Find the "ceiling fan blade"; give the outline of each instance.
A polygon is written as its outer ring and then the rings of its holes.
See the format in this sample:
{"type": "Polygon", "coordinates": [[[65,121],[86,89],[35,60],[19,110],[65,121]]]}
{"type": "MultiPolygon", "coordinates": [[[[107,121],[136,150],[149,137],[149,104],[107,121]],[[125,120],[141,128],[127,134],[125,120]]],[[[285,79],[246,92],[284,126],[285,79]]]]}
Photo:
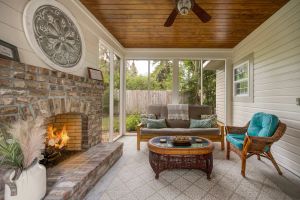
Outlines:
{"type": "Polygon", "coordinates": [[[174,22],[178,14],[178,12],[177,8],[174,8],[173,10],[167,19],[164,25],[165,27],[169,27],[172,26],[172,25],[174,22]]]}
{"type": "Polygon", "coordinates": [[[201,8],[198,4],[194,3],[193,8],[192,7],[193,12],[197,15],[200,20],[205,23],[209,21],[211,18],[211,17],[205,10],[201,8]]]}

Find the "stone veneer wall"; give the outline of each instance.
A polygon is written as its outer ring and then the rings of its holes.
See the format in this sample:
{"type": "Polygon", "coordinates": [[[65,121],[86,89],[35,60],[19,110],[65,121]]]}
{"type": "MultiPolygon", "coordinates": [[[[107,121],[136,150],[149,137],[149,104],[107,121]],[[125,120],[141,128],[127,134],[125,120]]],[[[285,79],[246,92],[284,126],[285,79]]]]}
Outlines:
{"type": "Polygon", "coordinates": [[[82,113],[88,117],[88,127],[86,138],[83,138],[83,148],[88,148],[99,143],[101,139],[102,107],[101,100],[102,98],[103,86],[102,82],[61,72],[33,66],[20,63],[3,59],[0,59],[0,121],[13,122],[19,119],[25,119],[40,116],[47,118],[55,115],[69,113],[82,113]]]}
{"type": "MultiPolygon", "coordinates": [[[[102,100],[103,86],[102,82],[61,72],[33,66],[20,63],[0,58],[0,122],[12,123],[20,119],[25,119],[40,116],[44,117],[45,119],[58,114],[73,113],[83,114],[88,117],[87,134],[82,137],[82,148],[86,149],[101,142],[102,106],[102,100]]],[[[4,185],[1,178],[0,183],[0,192],[4,185]]],[[[0,177],[4,171],[0,169],[0,177]]]]}

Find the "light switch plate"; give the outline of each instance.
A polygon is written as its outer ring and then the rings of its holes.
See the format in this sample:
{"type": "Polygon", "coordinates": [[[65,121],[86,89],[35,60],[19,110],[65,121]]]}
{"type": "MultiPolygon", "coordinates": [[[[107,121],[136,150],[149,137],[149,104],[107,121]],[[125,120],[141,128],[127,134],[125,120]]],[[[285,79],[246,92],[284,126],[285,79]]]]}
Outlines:
{"type": "Polygon", "coordinates": [[[300,98],[296,98],[296,103],[299,107],[300,105],[300,98]]]}

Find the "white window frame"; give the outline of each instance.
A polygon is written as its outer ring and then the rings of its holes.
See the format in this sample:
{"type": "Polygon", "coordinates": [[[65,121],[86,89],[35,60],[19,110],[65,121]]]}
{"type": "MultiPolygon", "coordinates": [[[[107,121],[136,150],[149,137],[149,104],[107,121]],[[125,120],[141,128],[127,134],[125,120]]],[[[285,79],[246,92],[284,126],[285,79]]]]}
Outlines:
{"type": "Polygon", "coordinates": [[[109,141],[107,142],[111,142],[115,141],[123,135],[124,135],[125,131],[125,103],[124,98],[125,82],[124,78],[125,74],[125,70],[123,69],[125,60],[124,56],[109,45],[104,42],[106,41],[100,40],[98,45],[103,45],[109,52],[109,63],[110,75],[109,73],[110,79],[109,88],[110,92],[109,103],[109,141]],[[113,137],[114,133],[113,125],[114,115],[113,116],[114,110],[114,105],[113,94],[112,96],[114,89],[114,55],[118,56],[120,59],[120,69],[119,67],[120,73],[120,100],[119,115],[120,119],[119,122],[119,134],[120,135],[115,138],[113,137]]]}
{"type": "Polygon", "coordinates": [[[254,54],[252,53],[248,55],[241,59],[233,65],[232,72],[232,87],[233,101],[238,102],[247,102],[251,103],[254,102],[254,54]],[[247,94],[236,94],[236,83],[239,82],[243,81],[244,80],[235,81],[235,69],[236,69],[243,66],[246,62],[248,65],[248,90],[247,94]]]}
{"type": "Polygon", "coordinates": [[[243,97],[249,97],[250,93],[249,91],[250,87],[250,63],[248,59],[247,61],[243,62],[240,64],[234,67],[233,72],[233,86],[234,96],[243,97]],[[247,71],[248,77],[237,81],[236,79],[235,81],[235,75],[236,75],[235,73],[236,69],[243,67],[244,67],[245,64],[247,64],[247,71]],[[247,93],[245,94],[237,94],[236,92],[237,86],[236,88],[237,83],[240,83],[245,81],[246,79],[247,81],[247,93]]]}

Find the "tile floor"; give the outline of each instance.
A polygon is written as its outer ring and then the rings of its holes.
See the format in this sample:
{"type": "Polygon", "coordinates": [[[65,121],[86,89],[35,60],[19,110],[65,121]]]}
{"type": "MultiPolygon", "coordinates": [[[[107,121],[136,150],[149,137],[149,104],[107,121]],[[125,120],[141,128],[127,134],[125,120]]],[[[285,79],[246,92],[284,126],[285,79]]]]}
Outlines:
{"type": "Polygon", "coordinates": [[[300,179],[289,172],[283,169],[284,176],[279,176],[269,161],[263,158],[260,162],[254,157],[247,160],[246,179],[240,175],[240,161],[238,157],[232,153],[231,160],[226,160],[224,154],[226,152],[220,150],[220,146],[215,143],[214,158],[214,166],[212,175],[212,179],[208,181],[205,174],[201,171],[197,170],[170,170],[162,172],[158,180],[154,179],[154,174],[148,162],[148,149],[146,143],[142,143],[141,151],[136,151],[136,138],[133,136],[126,136],[119,139],[120,142],[124,142],[124,154],[121,159],[117,162],[86,196],[85,200],[181,200],[223,200],[227,199],[234,200],[252,199],[263,200],[279,200],[300,199],[300,179]]]}

